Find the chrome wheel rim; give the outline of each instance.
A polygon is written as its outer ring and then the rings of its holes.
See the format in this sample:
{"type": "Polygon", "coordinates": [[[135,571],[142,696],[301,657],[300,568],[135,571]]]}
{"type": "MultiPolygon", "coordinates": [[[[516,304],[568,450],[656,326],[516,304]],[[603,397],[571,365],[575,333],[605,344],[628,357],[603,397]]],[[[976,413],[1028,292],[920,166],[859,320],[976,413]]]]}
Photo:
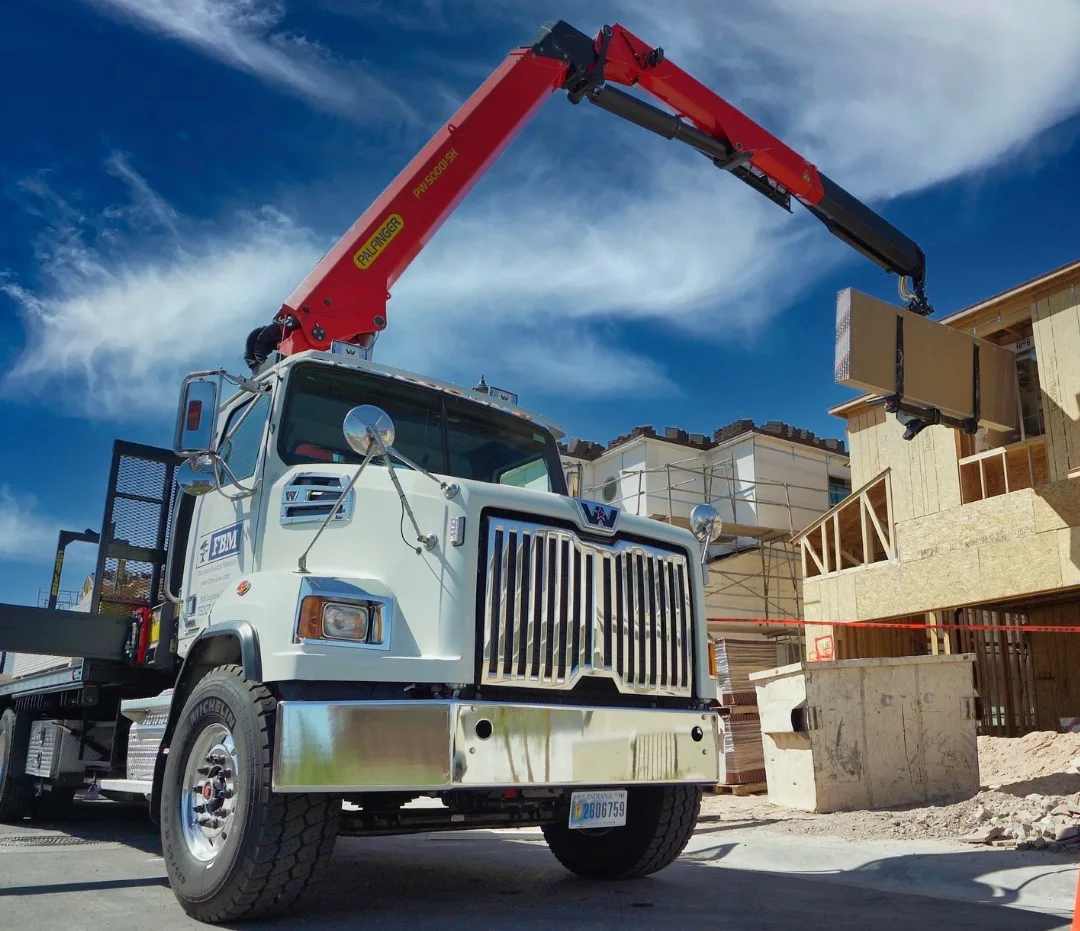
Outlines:
{"type": "Polygon", "coordinates": [[[181,823],[184,840],[189,852],[198,860],[208,862],[216,858],[229,843],[234,833],[238,769],[238,762],[234,739],[228,727],[218,722],[206,726],[196,739],[187,760],[181,791],[181,823]]]}

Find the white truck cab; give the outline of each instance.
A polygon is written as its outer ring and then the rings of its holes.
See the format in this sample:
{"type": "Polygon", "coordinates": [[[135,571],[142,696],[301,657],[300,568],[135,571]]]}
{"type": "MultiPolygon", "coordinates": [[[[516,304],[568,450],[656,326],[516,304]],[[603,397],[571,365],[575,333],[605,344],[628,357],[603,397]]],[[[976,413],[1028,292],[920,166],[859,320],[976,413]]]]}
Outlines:
{"type": "Polygon", "coordinates": [[[183,381],[173,451],[125,445],[115,455],[99,558],[112,592],[81,625],[67,613],[0,605],[12,619],[0,632],[26,643],[24,617],[91,660],[0,687],[0,820],[18,821],[40,801],[68,802],[80,785],[118,800],[150,800],[173,893],[189,915],[211,923],[281,913],[323,875],[337,836],[539,825],[555,857],[580,877],[642,877],[675,860],[694,829],[703,788],[719,781],[715,689],[705,625],[700,542],[713,538],[715,513],[703,505],[688,530],[568,496],[553,424],[498,397],[376,364],[350,343],[342,352],[308,350],[264,363],[251,377],[195,372],[183,381]],[[118,617],[134,577],[121,561],[158,558],[141,591],[163,601],[118,617]],[[158,508],[158,531],[139,530],[138,508],[158,508]],[[132,484],[136,475],[157,476],[152,494],[132,484]]]}

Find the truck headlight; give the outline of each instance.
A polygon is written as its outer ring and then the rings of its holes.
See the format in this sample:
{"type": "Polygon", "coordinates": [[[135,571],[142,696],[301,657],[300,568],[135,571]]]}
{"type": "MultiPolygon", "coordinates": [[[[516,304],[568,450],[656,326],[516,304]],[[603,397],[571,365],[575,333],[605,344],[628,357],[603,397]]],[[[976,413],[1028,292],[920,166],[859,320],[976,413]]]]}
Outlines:
{"type": "Polygon", "coordinates": [[[305,640],[332,640],[372,644],[382,644],[384,629],[383,606],[377,602],[353,603],[334,601],[322,596],[309,595],[302,600],[297,636],[305,640]]]}

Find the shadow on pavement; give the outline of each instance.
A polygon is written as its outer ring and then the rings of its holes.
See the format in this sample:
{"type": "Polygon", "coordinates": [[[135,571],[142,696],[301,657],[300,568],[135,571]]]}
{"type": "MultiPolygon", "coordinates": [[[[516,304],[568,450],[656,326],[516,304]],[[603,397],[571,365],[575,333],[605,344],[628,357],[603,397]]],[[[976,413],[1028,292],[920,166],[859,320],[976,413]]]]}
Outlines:
{"type": "Polygon", "coordinates": [[[90,841],[123,843],[127,846],[152,854],[160,854],[160,841],[157,826],[153,824],[145,807],[119,804],[104,800],[98,801],[88,801],[77,798],[63,818],[55,821],[46,820],[24,820],[18,827],[30,833],[38,831],[59,832],[90,841]]]}
{"type": "Polygon", "coordinates": [[[152,878],[124,879],[48,884],[3,888],[0,892],[1,897],[18,896],[50,895],[62,893],[93,892],[153,886],[168,887],[168,880],[163,877],[150,877],[152,878]]]}
{"type": "MultiPolygon", "coordinates": [[[[1017,893],[992,886],[992,874],[1024,867],[1039,867],[1036,880],[1075,868],[1073,856],[995,849],[887,856],[852,869],[793,873],[768,872],[738,861],[753,850],[737,840],[708,845],[710,837],[734,827],[754,827],[754,820],[722,824],[705,821],[697,836],[708,846],[692,850],[668,869],[641,880],[613,883],[583,881],[563,870],[537,835],[483,832],[340,840],[324,880],[309,890],[293,910],[281,919],[221,925],[228,928],[332,929],[361,925],[387,931],[518,929],[624,931],[628,928],[727,931],[912,931],[917,928],[992,931],[1066,931],[1070,919],[1006,906],[1017,901],[1017,893]]],[[[65,884],[49,870],[40,884],[25,876],[16,887],[0,888],[0,900],[12,895],[25,904],[58,893],[94,927],[94,915],[111,901],[140,902],[137,910],[161,909],[161,928],[202,927],[186,918],[166,887],[163,865],[157,862],[154,876],[133,879],[134,860],[120,848],[85,849],[95,858],[65,884]]],[[[138,850],[157,850],[157,834],[143,810],[86,802],[59,828],[70,835],[118,840],[138,850]]],[[[132,912],[130,924],[112,923],[113,928],[142,928],[144,919],[132,912]]]]}
{"type": "Polygon", "coordinates": [[[483,840],[461,837],[455,841],[413,838],[411,851],[400,839],[342,839],[325,884],[310,892],[289,917],[288,927],[311,929],[336,927],[360,917],[378,928],[440,926],[455,918],[469,928],[614,928],[700,929],[828,929],[832,931],[910,931],[918,925],[961,931],[1048,931],[1067,928],[1068,919],[1004,906],[1015,900],[1015,895],[997,896],[977,878],[1018,865],[1009,852],[903,856],[876,861],[850,873],[784,874],[709,865],[727,857],[737,844],[727,844],[696,851],[662,872],[642,880],[618,883],[583,882],[562,870],[541,843],[510,841],[502,837],[483,840]],[[944,898],[944,890],[920,892],[919,877],[945,873],[969,901],[944,898]]]}

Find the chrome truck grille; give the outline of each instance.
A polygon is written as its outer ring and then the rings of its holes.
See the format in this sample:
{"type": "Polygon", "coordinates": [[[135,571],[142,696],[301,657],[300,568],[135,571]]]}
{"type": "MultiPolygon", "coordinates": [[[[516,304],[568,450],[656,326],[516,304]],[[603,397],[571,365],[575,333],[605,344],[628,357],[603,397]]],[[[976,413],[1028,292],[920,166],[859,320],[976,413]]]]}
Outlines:
{"type": "Polygon", "coordinates": [[[611,678],[620,692],[661,696],[691,696],[693,650],[688,561],[684,554],[627,541],[604,544],[585,542],[570,530],[502,518],[489,519],[482,615],[484,629],[481,684],[571,690],[585,675],[611,678]]]}

